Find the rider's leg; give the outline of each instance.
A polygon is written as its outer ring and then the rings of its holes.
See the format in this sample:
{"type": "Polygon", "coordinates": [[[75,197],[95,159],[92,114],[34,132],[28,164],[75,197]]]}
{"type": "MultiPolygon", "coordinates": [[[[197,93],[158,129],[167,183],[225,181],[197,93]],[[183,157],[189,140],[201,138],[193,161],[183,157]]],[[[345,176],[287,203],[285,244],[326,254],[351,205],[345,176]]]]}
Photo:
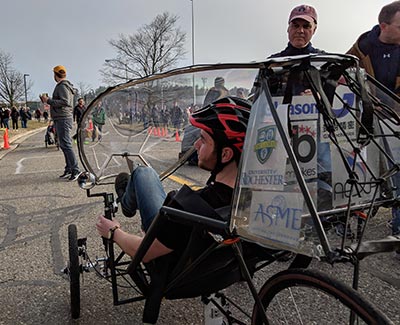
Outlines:
{"type": "Polygon", "coordinates": [[[153,168],[142,166],[138,166],[132,173],[126,188],[126,190],[120,201],[123,211],[126,216],[133,216],[139,208],[142,224],[143,231],[147,231],[152,221],[157,215],[166,197],[166,194],[158,175],[153,168]]]}

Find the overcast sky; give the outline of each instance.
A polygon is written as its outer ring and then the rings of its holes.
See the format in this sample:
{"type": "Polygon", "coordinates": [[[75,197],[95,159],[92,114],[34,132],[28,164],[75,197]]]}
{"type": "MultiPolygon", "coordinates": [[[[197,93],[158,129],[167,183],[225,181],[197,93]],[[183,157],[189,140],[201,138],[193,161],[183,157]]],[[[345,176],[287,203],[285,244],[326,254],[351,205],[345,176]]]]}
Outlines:
{"type": "MultiPolygon", "coordinates": [[[[27,99],[36,99],[39,93],[47,92],[51,93],[54,87],[52,67],[59,64],[66,66],[69,80],[76,85],[81,81],[94,89],[103,84],[99,72],[105,59],[113,58],[117,55],[108,43],[109,39],[117,39],[119,34],[133,34],[140,27],[151,22],[157,14],[167,11],[180,17],[178,24],[187,34],[187,54],[180,66],[191,65],[192,60],[191,47],[192,4],[190,0],[72,0],[66,1],[54,0],[0,0],[2,10],[0,40],[0,50],[13,55],[13,65],[19,72],[29,74],[29,78],[34,84],[27,99]]],[[[194,0],[195,44],[195,64],[205,63],[261,61],[272,53],[282,50],[287,45],[287,21],[290,10],[295,6],[303,3],[313,5],[319,14],[318,29],[312,41],[314,46],[329,52],[343,53],[350,47],[361,33],[370,29],[377,23],[377,16],[382,6],[393,0],[312,0],[305,2],[286,0],[194,0]]]]}

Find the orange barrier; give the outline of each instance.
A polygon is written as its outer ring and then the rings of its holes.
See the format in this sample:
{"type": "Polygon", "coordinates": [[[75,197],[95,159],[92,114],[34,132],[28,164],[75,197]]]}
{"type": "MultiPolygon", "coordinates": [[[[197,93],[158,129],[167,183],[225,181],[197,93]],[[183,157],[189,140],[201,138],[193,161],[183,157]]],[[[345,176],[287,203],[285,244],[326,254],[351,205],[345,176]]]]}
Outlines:
{"type": "Polygon", "coordinates": [[[9,141],[8,130],[6,127],[4,133],[3,138],[4,142],[3,147],[4,149],[8,149],[10,148],[9,141]]]}

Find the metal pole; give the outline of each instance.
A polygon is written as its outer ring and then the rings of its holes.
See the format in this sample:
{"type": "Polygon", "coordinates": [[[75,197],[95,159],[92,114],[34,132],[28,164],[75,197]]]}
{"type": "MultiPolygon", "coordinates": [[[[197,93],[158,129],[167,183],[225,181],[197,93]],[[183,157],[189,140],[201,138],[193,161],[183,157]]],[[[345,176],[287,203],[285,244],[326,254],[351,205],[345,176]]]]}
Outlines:
{"type": "Polygon", "coordinates": [[[192,3],[191,7],[192,13],[192,65],[194,65],[194,59],[195,55],[194,50],[194,0],[191,0],[191,5],[192,3]]]}
{"type": "Polygon", "coordinates": [[[25,107],[27,107],[27,90],[26,81],[26,77],[30,75],[29,74],[25,74],[23,75],[24,77],[24,83],[25,99],[25,107]]]}
{"type": "MultiPolygon", "coordinates": [[[[195,51],[194,28],[194,0],[191,0],[192,17],[192,65],[194,65],[195,59],[195,51]]],[[[192,75],[193,93],[193,107],[196,103],[196,96],[195,81],[195,77],[193,73],[192,75]]]]}

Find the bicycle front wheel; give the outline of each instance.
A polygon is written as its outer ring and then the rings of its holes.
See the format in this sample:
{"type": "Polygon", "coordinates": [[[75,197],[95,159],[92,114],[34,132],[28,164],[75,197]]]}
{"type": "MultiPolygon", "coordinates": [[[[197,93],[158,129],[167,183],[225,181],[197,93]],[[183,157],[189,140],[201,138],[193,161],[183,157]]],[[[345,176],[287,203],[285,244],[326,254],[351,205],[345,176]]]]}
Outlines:
{"type": "MultiPolygon", "coordinates": [[[[356,291],[343,283],[315,270],[303,269],[289,269],[276,274],[264,284],[259,293],[260,298],[269,324],[366,324],[393,324],[390,320],[374,306],[368,302],[356,291]]],[[[252,319],[252,324],[255,325],[263,324],[259,308],[255,305],[253,310],[252,319]]]]}
{"type": "Polygon", "coordinates": [[[80,269],[79,262],[78,245],[77,228],[75,224],[70,224],[68,227],[69,249],[69,264],[68,266],[70,282],[70,292],[71,314],[73,319],[76,319],[80,317],[80,269]]]}

